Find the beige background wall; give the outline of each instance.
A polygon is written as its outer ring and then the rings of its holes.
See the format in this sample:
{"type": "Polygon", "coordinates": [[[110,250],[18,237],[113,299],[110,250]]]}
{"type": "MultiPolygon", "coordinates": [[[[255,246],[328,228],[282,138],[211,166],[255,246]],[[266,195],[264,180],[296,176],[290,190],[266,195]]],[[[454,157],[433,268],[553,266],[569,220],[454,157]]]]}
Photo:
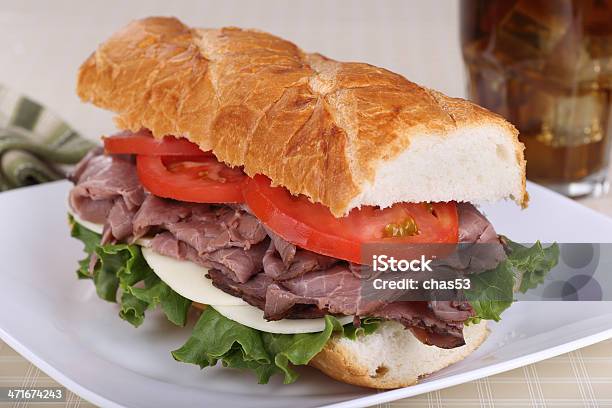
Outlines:
{"type": "Polygon", "coordinates": [[[175,15],[191,25],[215,27],[227,25],[259,28],[290,39],[309,51],[317,51],[336,59],[362,61],[378,65],[400,73],[412,80],[454,96],[464,96],[464,78],[459,46],[458,1],[450,0],[419,1],[415,0],[381,1],[324,1],[320,0],[262,1],[234,0],[230,1],[116,0],[48,0],[0,0],[0,82],[25,93],[53,108],[78,129],[91,137],[97,137],[99,133],[113,130],[109,114],[80,103],[74,92],[76,70],[97,44],[131,19],[152,15],[175,15]]]}

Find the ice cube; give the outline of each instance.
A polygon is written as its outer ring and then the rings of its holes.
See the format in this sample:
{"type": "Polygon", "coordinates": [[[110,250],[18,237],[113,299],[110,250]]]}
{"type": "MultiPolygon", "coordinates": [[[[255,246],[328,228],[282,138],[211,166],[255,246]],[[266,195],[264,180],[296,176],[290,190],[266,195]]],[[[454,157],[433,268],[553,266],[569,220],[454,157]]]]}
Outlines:
{"type": "Polygon", "coordinates": [[[561,96],[557,97],[551,109],[546,115],[544,120],[554,137],[549,144],[557,147],[561,146],[568,147],[598,142],[602,140],[605,129],[603,129],[607,114],[607,99],[605,93],[597,91],[592,91],[581,94],[566,96],[561,96]]]}
{"type": "Polygon", "coordinates": [[[543,0],[520,0],[500,22],[496,31],[496,38],[493,51],[503,60],[520,61],[540,58],[550,53],[558,42],[566,33],[572,23],[572,2],[543,0]]]}

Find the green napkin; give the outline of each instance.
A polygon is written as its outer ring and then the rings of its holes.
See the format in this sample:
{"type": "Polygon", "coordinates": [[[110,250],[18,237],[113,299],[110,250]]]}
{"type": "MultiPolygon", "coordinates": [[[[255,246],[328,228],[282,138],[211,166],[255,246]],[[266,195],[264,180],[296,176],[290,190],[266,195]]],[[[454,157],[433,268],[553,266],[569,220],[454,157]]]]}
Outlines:
{"type": "Polygon", "coordinates": [[[36,102],[23,96],[19,95],[0,85],[0,191],[64,178],[69,165],[77,163],[89,150],[97,145],[93,142],[83,138],[53,113],[36,102]]]}

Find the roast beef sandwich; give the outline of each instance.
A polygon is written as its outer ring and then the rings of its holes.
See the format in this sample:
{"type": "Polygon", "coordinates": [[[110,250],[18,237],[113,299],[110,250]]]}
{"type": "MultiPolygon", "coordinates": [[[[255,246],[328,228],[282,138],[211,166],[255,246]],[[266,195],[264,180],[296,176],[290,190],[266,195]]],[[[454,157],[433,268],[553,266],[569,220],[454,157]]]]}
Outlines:
{"type": "Polygon", "coordinates": [[[524,153],[515,128],[502,118],[478,106],[414,84],[398,74],[368,64],[338,62],[318,54],[306,53],[290,42],[261,31],[234,28],[193,29],[172,18],[149,18],[132,22],[103,43],[80,67],[77,92],[83,100],[114,112],[118,133],[103,138],[104,148],[90,152],[75,169],[68,203],[73,236],[83,241],[88,256],[80,262],[78,277],[92,279],[100,298],[117,303],[120,317],[138,327],[148,314],[156,308],[178,327],[197,319],[184,345],[171,353],[178,362],[251,370],[263,384],[277,373],[287,384],[297,380],[295,365],[310,365],[343,382],[375,388],[394,388],[413,384],[421,377],[463,359],[486,340],[486,320],[496,320],[512,302],[513,290],[535,286],[555,263],[552,248],[523,247],[499,235],[475,205],[509,198],[527,206],[524,153]],[[362,253],[365,244],[488,244],[496,255],[494,264],[473,273],[479,283],[458,298],[410,300],[383,298],[363,302],[362,291],[372,266],[362,253]]]}

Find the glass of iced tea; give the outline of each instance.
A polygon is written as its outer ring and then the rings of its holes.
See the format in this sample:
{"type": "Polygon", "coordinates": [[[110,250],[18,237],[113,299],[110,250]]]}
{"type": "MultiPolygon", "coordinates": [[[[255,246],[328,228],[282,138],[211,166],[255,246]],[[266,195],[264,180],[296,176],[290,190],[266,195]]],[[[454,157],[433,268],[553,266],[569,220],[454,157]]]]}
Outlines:
{"type": "Polygon", "coordinates": [[[601,194],[608,190],[606,175],[609,163],[612,128],[612,0],[464,0],[461,4],[461,31],[462,50],[469,78],[469,99],[503,116],[519,128],[521,141],[526,145],[527,177],[572,197],[601,194]]]}

